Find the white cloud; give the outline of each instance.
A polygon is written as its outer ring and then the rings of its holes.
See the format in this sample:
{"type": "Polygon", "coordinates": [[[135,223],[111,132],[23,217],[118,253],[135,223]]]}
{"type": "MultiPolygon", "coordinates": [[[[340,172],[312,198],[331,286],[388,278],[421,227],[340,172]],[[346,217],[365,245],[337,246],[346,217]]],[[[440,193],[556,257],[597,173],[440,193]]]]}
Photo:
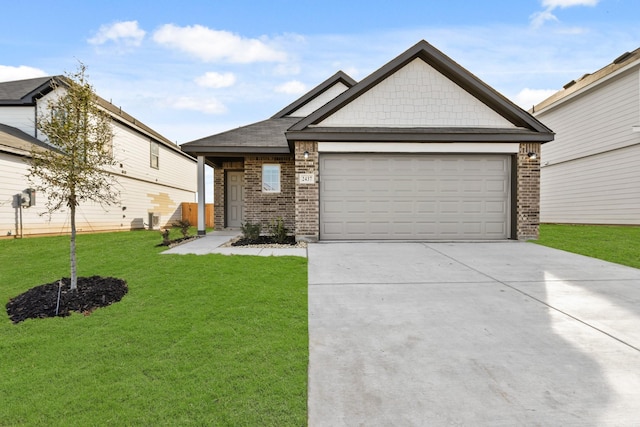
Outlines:
{"type": "Polygon", "coordinates": [[[592,7],[597,5],[600,0],[542,0],[542,6],[548,8],[553,9],[558,8],[564,8],[576,6],[588,6],[592,7]]]}
{"type": "Polygon", "coordinates": [[[198,111],[207,114],[224,114],[228,109],[219,101],[213,98],[209,98],[205,99],[193,97],[179,97],[168,100],[167,104],[172,108],[182,110],[198,111]]]}
{"type": "Polygon", "coordinates": [[[535,13],[530,16],[531,20],[531,24],[533,28],[538,28],[548,21],[558,21],[558,18],[552,13],[555,9],[560,8],[562,9],[570,7],[579,6],[595,7],[600,0],[542,0],[542,5],[546,9],[535,13]]]}
{"type": "Polygon", "coordinates": [[[276,48],[269,46],[269,40],[265,38],[258,39],[254,38],[245,38],[227,31],[214,30],[200,25],[181,27],[171,24],[167,24],[160,27],[153,35],[153,40],[164,46],[186,52],[206,62],[225,61],[233,63],[274,62],[282,62],[287,59],[287,55],[276,48]]]}
{"type": "Polygon", "coordinates": [[[16,66],[6,66],[0,65],[0,81],[2,82],[7,81],[20,80],[47,76],[48,74],[42,70],[24,65],[15,67],[16,66]]]}
{"type": "Polygon", "coordinates": [[[514,102],[524,109],[528,110],[533,106],[539,103],[558,91],[554,89],[537,89],[523,88],[515,97],[514,102]]]}
{"type": "Polygon", "coordinates": [[[211,88],[220,88],[229,87],[234,85],[236,81],[236,76],[232,73],[228,72],[226,73],[208,72],[203,75],[196,78],[195,81],[199,86],[211,88]]]}
{"type": "Polygon", "coordinates": [[[127,46],[139,46],[142,42],[145,36],[146,32],[139,27],[137,21],[122,21],[107,25],[102,25],[95,36],[87,41],[94,45],[102,45],[110,41],[127,46]]]}
{"type": "Polygon", "coordinates": [[[278,64],[274,69],[274,75],[279,76],[292,76],[297,75],[301,73],[301,69],[300,65],[292,64],[278,64]]]}
{"type": "Polygon", "coordinates": [[[275,86],[275,91],[279,93],[291,94],[296,95],[305,93],[307,90],[305,85],[301,81],[293,80],[295,81],[290,81],[282,84],[276,87],[275,86]]]}

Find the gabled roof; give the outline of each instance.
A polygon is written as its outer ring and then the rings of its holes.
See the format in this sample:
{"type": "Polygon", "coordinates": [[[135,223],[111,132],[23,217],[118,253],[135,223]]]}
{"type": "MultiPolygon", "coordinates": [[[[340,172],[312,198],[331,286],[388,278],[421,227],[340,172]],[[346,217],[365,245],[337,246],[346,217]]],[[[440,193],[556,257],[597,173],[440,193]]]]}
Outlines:
{"type": "Polygon", "coordinates": [[[301,119],[301,117],[290,117],[289,115],[318,98],[328,90],[338,84],[342,84],[350,88],[357,83],[343,71],[338,72],[274,115],[269,119],[185,143],[181,145],[183,151],[193,155],[225,156],[229,153],[279,154],[290,153],[288,142],[285,133],[287,129],[301,119]]]}
{"type": "Polygon", "coordinates": [[[520,141],[534,141],[545,142],[553,139],[553,132],[528,113],[507,99],[450,58],[428,43],[423,40],[412,47],[325,105],[293,125],[287,134],[288,140],[344,140],[367,140],[372,141],[371,136],[375,136],[375,141],[409,141],[431,139],[440,134],[440,140],[495,140],[511,133],[517,134],[520,141]],[[476,128],[466,130],[453,128],[403,128],[323,127],[318,124],[368,91],[416,58],[420,58],[443,75],[520,129],[515,130],[496,129],[492,131],[485,129],[479,132],[476,128]],[[452,137],[445,137],[450,133],[452,137]]]}
{"type": "Polygon", "coordinates": [[[54,149],[53,147],[37,139],[14,127],[3,124],[0,123],[0,151],[7,152],[23,156],[28,156],[32,149],[54,149]]]}
{"type": "Polygon", "coordinates": [[[620,71],[640,65],[640,48],[630,52],[626,52],[618,57],[611,63],[593,73],[584,75],[576,80],[572,80],[564,85],[562,89],[533,107],[529,112],[537,113],[544,109],[553,105],[579,92],[588,87],[594,86],[604,81],[608,78],[620,71]]]}
{"type": "Polygon", "coordinates": [[[271,117],[274,118],[281,118],[289,115],[315,99],[337,84],[340,83],[349,88],[355,85],[357,82],[345,73],[342,71],[338,71],[332,76],[292,103],[271,117]]]}
{"type": "MultiPolygon", "coordinates": [[[[0,106],[32,106],[36,104],[37,99],[45,95],[53,90],[55,85],[66,86],[66,76],[58,75],[23,80],[4,82],[0,82],[0,106]]],[[[99,96],[97,96],[98,105],[108,112],[113,119],[159,142],[168,148],[187,157],[188,157],[175,143],[122,110],[99,96]]]]}
{"type": "Polygon", "coordinates": [[[52,88],[50,83],[52,79],[59,79],[63,76],[58,76],[50,77],[51,76],[14,81],[4,82],[0,82],[0,105],[33,105],[37,97],[50,92],[52,88]]]}

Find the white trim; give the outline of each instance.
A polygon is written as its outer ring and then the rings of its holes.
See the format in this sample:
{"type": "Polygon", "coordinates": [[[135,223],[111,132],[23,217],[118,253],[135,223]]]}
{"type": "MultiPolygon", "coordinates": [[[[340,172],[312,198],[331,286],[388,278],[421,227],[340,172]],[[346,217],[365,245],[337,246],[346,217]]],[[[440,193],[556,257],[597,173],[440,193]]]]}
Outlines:
{"type": "Polygon", "coordinates": [[[281,168],[280,164],[268,164],[266,163],[262,165],[262,193],[281,193],[281,168]],[[277,172],[277,188],[273,187],[273,188],[269,187],[269,184],[276,184],[274,183],[267,183],[265,179],[265,172],[270,168],[274,168],[273,172],[277,172]]]}
{"type": "Polygon", "coordinates": [[[350,153],[460,153],[500,153],[511,154],[519,152],[519,143],[390,143],[386,142],[382,143],[357,143],[335,142],[318,142],[318,152],[350,153]]]}

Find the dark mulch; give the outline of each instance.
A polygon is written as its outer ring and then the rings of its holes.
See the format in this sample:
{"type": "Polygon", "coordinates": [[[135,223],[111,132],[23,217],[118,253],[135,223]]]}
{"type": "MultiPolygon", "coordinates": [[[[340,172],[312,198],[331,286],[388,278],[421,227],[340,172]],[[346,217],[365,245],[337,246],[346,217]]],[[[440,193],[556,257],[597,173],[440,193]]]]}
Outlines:
{"type": "Polygon", "coordinates": [[[72,310],[87,315],[97,308],[104,307],[121,300],[128,291],[127,283],[121,279],[110,277],[94,276],[90,277],[79,277],[76,291],[70,291],[70,278],[62,278],[62,287],[57,281],[35,287],[9,300],[5,307],[9,316],[14,323],[18,323],[29,318],[43,318],[59,316],[68,316],[72,310]],[[60,295],[59,306],[58,303],[58,295],[60,295]]]}
{"type": "Polygon", "coordinates": [[[156,245],[156,247],[166,246],[170,247],[175,246],[179,244],[185,243],[198,238],[198,236],[188,236],[186,237],[163,241],[163,242],[156,245]]]}
{"type": "Polygon", "coordinates": [[[261,236],[257,239],[241,238],[235,242],[231,243],[231,246],[245,246],[250,245],[273,244],[296,245],[295,236],[287,236],[284,242],[277,242],[270,236],[261,236]]]}

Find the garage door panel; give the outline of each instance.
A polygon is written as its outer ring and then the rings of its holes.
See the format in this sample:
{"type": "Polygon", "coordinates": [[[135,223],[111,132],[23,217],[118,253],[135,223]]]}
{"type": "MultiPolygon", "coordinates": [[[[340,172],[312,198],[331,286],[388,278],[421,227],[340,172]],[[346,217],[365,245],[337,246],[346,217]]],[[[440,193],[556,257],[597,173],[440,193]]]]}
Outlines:
{"type": "Polygon", "coordinates": [[[508,155],[395,155],[363,154],[320,154],[320,239],[503,239],[508,237],[508,229],[510,161],[508,155]]]}

